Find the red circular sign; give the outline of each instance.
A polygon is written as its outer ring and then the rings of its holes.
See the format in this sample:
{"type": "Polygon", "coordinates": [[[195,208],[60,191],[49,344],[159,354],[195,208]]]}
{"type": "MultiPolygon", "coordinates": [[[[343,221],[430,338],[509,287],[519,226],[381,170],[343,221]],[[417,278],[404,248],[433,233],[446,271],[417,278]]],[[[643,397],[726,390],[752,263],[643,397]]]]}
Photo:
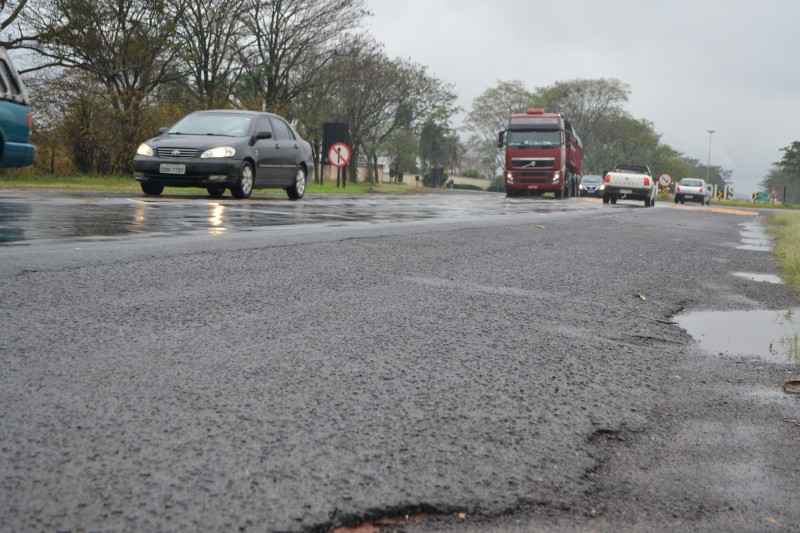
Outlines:
{"type": "Polygon", "coordinates": [[[350,159],[350,148],[345,144],[340,142],[332,145],[328,153],[328,160],[331,165],[341,168],[347,165],[350,159]]]}

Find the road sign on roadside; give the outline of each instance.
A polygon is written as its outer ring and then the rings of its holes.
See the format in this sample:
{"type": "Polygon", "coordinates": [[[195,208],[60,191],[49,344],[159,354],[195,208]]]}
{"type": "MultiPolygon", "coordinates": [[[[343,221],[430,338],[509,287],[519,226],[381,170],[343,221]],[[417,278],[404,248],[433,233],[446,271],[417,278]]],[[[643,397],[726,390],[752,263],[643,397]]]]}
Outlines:
{"type": "Polygon", "coordinates": [[[332,145],[328,153],[328,161],[334,166],[340,168],[345,167],[349,162],[351,154],[350,149],[346,144],[340,142],[332,145]]]}
{"type": "Polygon", "coordinates": [[[671,175],[667,173],[663,173],[658,177],[658,181],[661,186],[664,187],[668,187],[672,184],[672,179],[671,175]]]}

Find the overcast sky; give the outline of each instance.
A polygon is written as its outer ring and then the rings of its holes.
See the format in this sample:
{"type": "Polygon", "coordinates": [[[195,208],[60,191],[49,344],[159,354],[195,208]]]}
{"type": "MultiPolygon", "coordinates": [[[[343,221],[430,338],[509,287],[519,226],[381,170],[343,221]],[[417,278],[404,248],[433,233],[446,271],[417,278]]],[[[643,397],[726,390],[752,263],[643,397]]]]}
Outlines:
{"type": "Polygon", "coordinates": [[[687,156],[706,164],[711,136],[711,165],[731,170],[737,194],[751,194],[782,154],[780,149],[800,140],[800,0],[783,0],[365,0],[373,15],[368,21],[369,30],[383,44],[388,56],[406,58],[428,67],[430,73],[454,85],[462,107],[469,111],[475,98],[499,81],[521,80],[531,90],[568,80],[614,78],[631,85],[632,93],[626,108],[635,118],[651,121],[663,142],[687,156]]]}

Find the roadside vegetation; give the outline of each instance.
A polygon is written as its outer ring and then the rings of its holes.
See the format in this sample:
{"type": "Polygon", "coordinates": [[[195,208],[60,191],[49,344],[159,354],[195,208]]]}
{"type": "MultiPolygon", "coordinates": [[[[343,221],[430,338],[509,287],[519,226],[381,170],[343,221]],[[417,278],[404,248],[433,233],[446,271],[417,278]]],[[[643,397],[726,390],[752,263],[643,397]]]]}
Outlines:
{"type": "Polygon", "coordinates": [[[497,148],[497,133],[506,127],[509,114],[538,106],[568,116],[584,145],[584,173],[600,173],[621,161],[646,162],[656,175],[668,171],[674,178],[701,177],[721,186],[732,171],[703,164],[665,144],[649,119],[633,116],[626,108],[633,89],[624,81],[611,78],[562,80],[531,90],[518,80],[499,81],[476,98],[469,110],[457,106],[457,88],[429,72],[425,65],[387,55],[381,42],[363,28],[370,15],[367,0],[190,0],[166,3],[161,0],[97,1],[17,0],[0,17],[0,36],[11,53],[23,56],[21,72],[35,104],[32,141],[37,147],[35,172],[46,175],[113,175],[129,173],[136,146],[190,111],[217,108],[267,109],[288,118],[315,150],[315,161],[320,161],[323,123],[347,123],[352,156],[350,177],[357,176],[356,166],[366,167],[371,182],[378,182],[378,164],[384,164],[384,174],[413,173],[422,176],[425,186],[444,186],[448,174],[492,178],[503,169],[502,151],[497,148]],[[453,119],[465,110],[464,127],[453,126],[453,119]],[[114,50],[114,61],[108,61],[109,50],[114,50]],[[254,16],[240,17],[245,9],[254,16]]]}
{"type": "MultiPolygon", "coordinates": [[[[4,172],[0,174],[0,190],[20,190],[31,189],[69,191],[74,192],[83,191],[141,195],[141,187],[130,175],[113,175],[109,176],[89,175],[61,176],[54,177],[29,174],[12,174],[4,172]]],[[[413,193],[423,188],[410,186],[402,183],[375,183],[361,182],[355,183],[347,182],[338,186],[334,180],[324,180],[323,183],[308,183],[307,194],[345,194],[354,195],[374,193],[402,195],[413,193]]],[[[165,193],[179,195],[208,195],[205,188],[167,188],[165,193]]],[[[283,191],[266,189],[254,191],[253,196],[270,195],[283,191]]]]}
{"type": "Polygon", "coordinates": [[[771,226],[770,231],[776,238],[773,251],[779,266],[785,275],[785,282],[795,288],[800,295],[800,213],[780,211],[772,214],[769,220],[771,226]]]}

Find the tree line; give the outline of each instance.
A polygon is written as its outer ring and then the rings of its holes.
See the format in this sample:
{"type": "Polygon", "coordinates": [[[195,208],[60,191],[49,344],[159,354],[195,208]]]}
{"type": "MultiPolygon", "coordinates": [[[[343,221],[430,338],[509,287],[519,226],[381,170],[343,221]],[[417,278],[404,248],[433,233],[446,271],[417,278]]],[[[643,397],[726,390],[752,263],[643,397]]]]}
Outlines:
{"type": "MultiPolygon", "coordinates": [[[[615,79],[572,80],[530,90],[521,81],[500,81],[475,99],[460,132],[452,127],[453,118],[460,112],[454,87],[411,60],[389,58],[378,41],[361,28],[370,15],[364,0],[0,0],[0,40],[25,57],[21,70],[33,96],[35,116],[36,171],[57,174],[83,173],[116,174],[129,172],[135,146],[190,111],[215,108],[241,108],[271,111],[285,116],[312,145],[319,162],[323,122],[348,123],[353,156],[350,177],[356,177],[356,164],[366,164],[375,180],[379,161],[387,164],[392,173],[415,172],[426,175],[432,166],[475,177],[494,178],[502,172],[502,151],[497,148],[497,133],[506,127],[508,116],[534,106],[562,113],[572,121],[584,144],[584,174],[604,172],[620,161],[646,162],[655,174],[668,173],[675,177],[700,177],[722,187],[732,172],[717,166],[709,167],[662,143],[651,122],[633,117],[625,108],[631,93],[630,85],[615,79]]],[[[795,163],[800,146],[786,147],[786,161],[776,165],[763,184],[770,187],[798,181],[795,163]]]]}
{"type": "Polygon", "coordinates": [[[426,68],[409,60],[390,59],[376,40],[360,28],[369,13],[363,0],[19,0],[2,0],[1,36],[7,47],[27,52],[24,74],[34,102],[38,170],[53,173],[128,173],[136,146],[193,109],[241,108],[271,111],[288,118],[319,154],[323,122],[348,123],[353,161],[377,163],[379,158],[388,158],[398,167],[410,164],[407,154],[421,155],[425,165],[439,164],[437,153],[420,151],[419,140],[425,131],[450,132],[449,121],[457,109],[454,87],[428,73],[426,68]]]}
{"type": "Polygon", "coordinates": [[[520,81],[499,81],[496,87],[488,89],[477,98],[464,124],[469,136],[467,141],[472,159],[471,164],[480,169],[483,174],[494,175],[504,166],[504,154],[497,149],[497,133],[506,127],[509,114],[523,112],[529,108],[540,108],[553,112],[560,112],[571,121],[582,141],[584,148],[582,168],[584,174],[602,174],[619,162],[647,164],[655,176],[668,172],[674,178],[691,177],[702,178],[722,188],[733,172],[717,166],[710,167],[688,157],[661,141],[651,122],[633,117],[625,108],[631,93],[631,87],[618,79],[579,79],[557,82],[553,85],[530,90],[520,81]]]}

